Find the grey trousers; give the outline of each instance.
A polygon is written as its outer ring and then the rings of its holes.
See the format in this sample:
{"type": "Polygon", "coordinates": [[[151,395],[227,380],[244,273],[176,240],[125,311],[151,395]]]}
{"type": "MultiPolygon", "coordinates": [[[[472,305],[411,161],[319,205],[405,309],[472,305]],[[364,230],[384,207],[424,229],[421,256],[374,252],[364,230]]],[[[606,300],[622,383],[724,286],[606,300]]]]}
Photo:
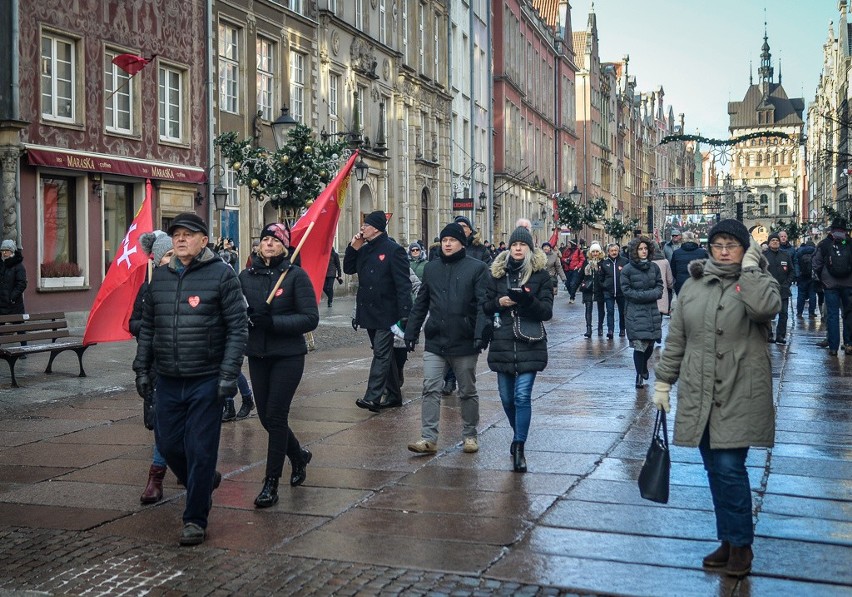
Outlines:
{"type": "Polygon", "coordinates": [[[441,408],[441,389],[444,379],[445,366],[449,365],[455,373],[458,383],[458,395],[460,402],[463,425],[463,437],[476,437],[479,418],[479,400],[475,384],[476,380],[475,374],[479,354],[445,357],[425,351],[423,368],[424,372],[424,380],[422,400],[422,438],[434,443],[438,439],[441,408]]]}

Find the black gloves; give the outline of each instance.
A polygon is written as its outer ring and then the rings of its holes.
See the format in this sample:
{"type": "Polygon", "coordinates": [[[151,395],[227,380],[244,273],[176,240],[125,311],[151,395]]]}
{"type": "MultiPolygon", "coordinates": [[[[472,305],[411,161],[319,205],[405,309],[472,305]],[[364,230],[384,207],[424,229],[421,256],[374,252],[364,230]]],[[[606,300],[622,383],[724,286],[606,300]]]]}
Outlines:
{"type": "Polygon", "coordinates": [[[149,430],[153,430],[155,425],[155,416],[154,403],[152,399],[145,398],[143,402],[143,420],[145,428],[149,430]]]}
{"type": "Polygon", "coordinates": [[[354,331],[356,331],[360,328],[359,327],[357,320],[354,318],[352,318],[351,323],[351,325],[354,331]]]}
{"type": "Polygon", "coordinates": [[[153,394],[153,387],[151,382],[150,375],[146,372],[137,372],[135,383],[138,395],[145,400],[150,400],[153,394]]]}
{"type": "Polygon", "coordinates": [[[533,299],[531,292],[526,288],[509,288],[507,293],[508,297],[520,305],[523,306],[529,305],[533,299]]]}
{"type": "Polygon", "coordinates": [[[341,277],[337,277],[337,280],[338,284],[342,284],[343,282],[343,278],[341,277]]]}
{"type": "Polygon", "coordinates": [[[250,324],[254,327],[263,328],[272,328],[273,324],[272,317],[270,311],[270,305],[264,301],[261,305],[251,310],[249,317],[250,324]]]}
{"type": "Polygon", "coordinates": [[[217,388],[217,397],[219,401],[223,401],[228,398],[236,396],[238,389],[238,384],[236,378],[231,379],[221,378],[220,377],[217,388]]]}
{"type": "Polygon", "coordinates": [[[405,346],[408,352],[413,352],[415,349],[417,342],[417,340],[411,339],[405,339],[405,346]]]}
{"type": "Polygon", "coordinates": [[[483,350],[487,347],[487,343],[482,340],[483,339],[478,339],[475,339],[473,344],[475,349],[478,351],[482,351],[483,350]]]}

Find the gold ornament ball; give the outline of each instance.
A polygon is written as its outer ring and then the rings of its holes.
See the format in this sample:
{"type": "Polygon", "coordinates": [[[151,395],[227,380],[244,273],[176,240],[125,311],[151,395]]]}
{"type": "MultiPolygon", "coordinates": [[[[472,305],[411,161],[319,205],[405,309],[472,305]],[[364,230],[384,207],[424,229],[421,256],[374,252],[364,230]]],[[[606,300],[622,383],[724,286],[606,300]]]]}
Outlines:
{"type": "Polygon", "coordinates": [[[306,206],[309,207],[314,204],[314,200],[310,200],[306,201],[306,206]]]}
{"type": "Polygon", "coordinates": [[[288,164],[290,160],[289,156],[285,155],[280,158],[281,163],[286,164],[288,164]]]}
{"type": "Polygon", "coordinates": [[[304,152],[307,153],[311,153],[312,151],[312,146],[308,145],[307,144],[304,148],[304,152]]]}
{"type": "Polygon", "coordinates": [[[251,181],[251,185],[253,188],[257,188],[260,184],[260,181],[257,179],[252,179],[251,181]]]}
{"type": "Polygon", "coordinates": [[[327,177],[328,174],[326,170],[321,170],[319,174],[323,178],[327,177]]]}
{"type": "Polygon", "coordinates": [[[241,166],[241,162],[234,162],[233,166],[231,167],[235,170],[239,170],[241,166]]]}

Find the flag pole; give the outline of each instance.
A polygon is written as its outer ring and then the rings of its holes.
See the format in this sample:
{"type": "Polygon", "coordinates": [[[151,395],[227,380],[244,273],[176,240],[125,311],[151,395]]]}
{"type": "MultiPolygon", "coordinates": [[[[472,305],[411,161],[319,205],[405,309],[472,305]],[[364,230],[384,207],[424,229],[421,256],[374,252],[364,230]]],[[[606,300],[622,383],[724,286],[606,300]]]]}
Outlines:
{"type": "Polygon", "coordinates": [[[128,77],[126,81],[119,86],[114,90],[106,97],[104,101],[108,101],[120,90],[128,85],[135,75],[128,77]]]}
{"type": "MultiPolygon", "coordinates": [[[[290,258],[291,264],[294,262],[301,249],[312,230],[315,224],[312,220],[309,224],[305,232],[296,248],[290,258]]],[[[266,301],[267,304],[271,304],[272,299],[274,298],[275,294],[280,287],[291,268],[287,268],[280,276],[277,282],[271,291],[266,301]]]]}

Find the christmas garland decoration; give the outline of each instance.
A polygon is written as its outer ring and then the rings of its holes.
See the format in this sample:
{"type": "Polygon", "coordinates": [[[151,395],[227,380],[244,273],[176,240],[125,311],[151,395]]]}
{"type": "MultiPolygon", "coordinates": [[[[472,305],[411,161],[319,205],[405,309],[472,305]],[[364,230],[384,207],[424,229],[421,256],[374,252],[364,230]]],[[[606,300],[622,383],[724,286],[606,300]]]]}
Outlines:
{"type": "Polygon", "coordinates": [[[761,131],[742,135],[729,139],[713,139],[697,135],[670,135],[663,138],[659,144],[662,145],[672,142],[683,141],[696,141],[713,146],[733,146],[746,141],[759,138],[775,138],[789,140],[790,136],[788,134],[778,131],[761,131]]]}

